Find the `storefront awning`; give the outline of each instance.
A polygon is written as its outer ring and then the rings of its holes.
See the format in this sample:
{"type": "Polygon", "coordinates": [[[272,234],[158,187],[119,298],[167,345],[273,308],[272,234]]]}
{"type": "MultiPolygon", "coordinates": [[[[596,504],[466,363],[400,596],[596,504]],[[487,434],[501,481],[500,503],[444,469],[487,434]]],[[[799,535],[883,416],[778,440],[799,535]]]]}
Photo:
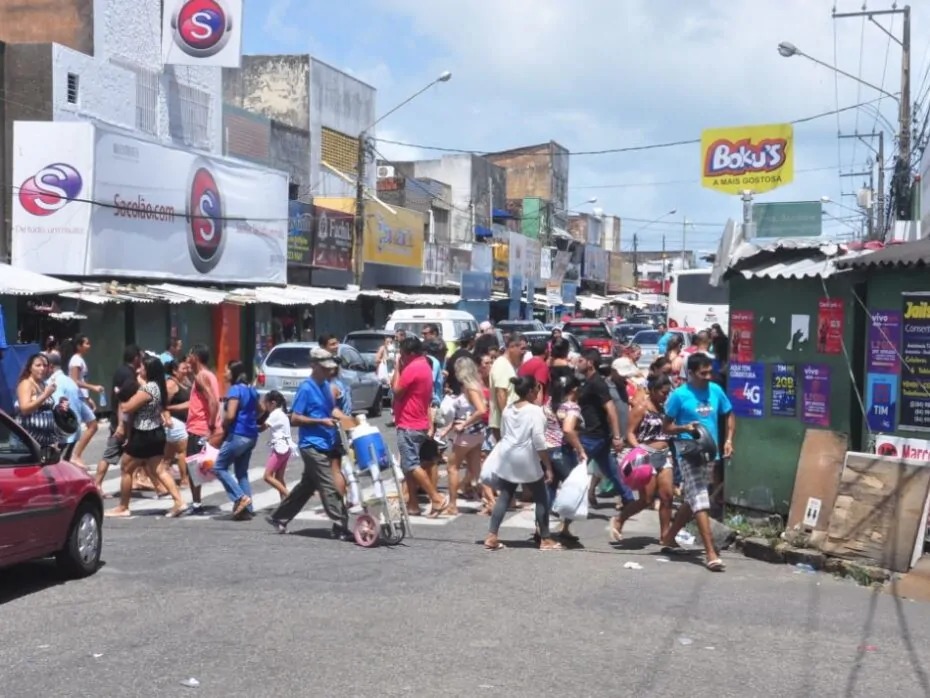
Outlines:
{"type": "Polygon", "coordinates": [[[48,276],[9,265],[0,263],[0,295],[56,295],[79,288],[80,284],[61,280],[48,276]]]}

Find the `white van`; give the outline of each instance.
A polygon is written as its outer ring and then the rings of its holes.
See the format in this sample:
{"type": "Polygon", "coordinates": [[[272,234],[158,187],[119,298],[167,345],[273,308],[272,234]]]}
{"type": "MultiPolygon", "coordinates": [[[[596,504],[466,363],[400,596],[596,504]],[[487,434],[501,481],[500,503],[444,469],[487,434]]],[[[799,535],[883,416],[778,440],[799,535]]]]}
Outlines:
{"type": "Polygon", "coordinates": [[[386,323],[385,330],[393,332],[403,330],[410,336],[421,337],[424,325],[433,324],[439,328],[441,338],[445,341],[450,353],[456,350],[458,340],[467,329],[477,334],[478,324],[473,315],[465,311],[457,310],[430,308],[400,309],[391,314],[386,323]]]}

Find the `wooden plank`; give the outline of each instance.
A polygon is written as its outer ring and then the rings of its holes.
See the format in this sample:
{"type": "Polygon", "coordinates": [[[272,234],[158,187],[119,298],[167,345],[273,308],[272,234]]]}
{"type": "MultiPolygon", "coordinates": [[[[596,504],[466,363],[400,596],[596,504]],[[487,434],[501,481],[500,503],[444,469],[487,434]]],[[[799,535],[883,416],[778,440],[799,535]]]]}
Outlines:
{"type": "Polygon", "coordinates": [[[924,509],[930,489],[930,469],[921,463],[868,454],[849,452],[847,456],[830,519],[826,537],[821,548],[824,552],[842,558],[879,566],[899,572],[906,572],[910,567],[917,536],[923,536],[924,509]]]}
{"type": "Polygon", "coordinates": [[[833,509],[847,448],[847,435],[843,433],[818,429],[806,429],[798,464],[787,524],[789,530],[827,531],[829,525],[830,513],[833,509]],[[806,513],[820,509],[813,526],[805,524],[806,513]]]}

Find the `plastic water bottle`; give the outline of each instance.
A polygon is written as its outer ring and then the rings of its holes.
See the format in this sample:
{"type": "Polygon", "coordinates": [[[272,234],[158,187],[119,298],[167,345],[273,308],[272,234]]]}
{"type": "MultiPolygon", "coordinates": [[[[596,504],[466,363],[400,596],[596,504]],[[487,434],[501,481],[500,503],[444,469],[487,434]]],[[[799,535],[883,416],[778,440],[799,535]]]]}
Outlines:
{"type": "Polygon", "coordinates": [[[106,408],[108,403],[107,402],[106,390],[102,390],[99,395],[98,406],[101,408],[106,408]]]}

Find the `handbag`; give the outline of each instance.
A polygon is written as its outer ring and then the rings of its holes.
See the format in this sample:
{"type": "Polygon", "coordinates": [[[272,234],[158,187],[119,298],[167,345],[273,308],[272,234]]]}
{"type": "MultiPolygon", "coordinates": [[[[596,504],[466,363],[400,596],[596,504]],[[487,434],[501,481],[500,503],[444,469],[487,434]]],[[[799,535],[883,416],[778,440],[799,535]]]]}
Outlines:
{"type": "Polygon", "coordinates": [[[486,458],[479,475],[479,481],[484,485],[496,490],[500,489],[500,480],[496,472],[497,463],[499,456],[498,451],[500,441],[491,451],[486,458]]]}
{"type": "Polygon", "coordinates": [[[215,474],[213,468],[215,461],[219,454],[219,450],[207,443],[204,446],[201,452],[187,458],[187,462],[189,475],[192,485],[199,486],[206,482],[211,481],[215,479],[215,474]]]}

